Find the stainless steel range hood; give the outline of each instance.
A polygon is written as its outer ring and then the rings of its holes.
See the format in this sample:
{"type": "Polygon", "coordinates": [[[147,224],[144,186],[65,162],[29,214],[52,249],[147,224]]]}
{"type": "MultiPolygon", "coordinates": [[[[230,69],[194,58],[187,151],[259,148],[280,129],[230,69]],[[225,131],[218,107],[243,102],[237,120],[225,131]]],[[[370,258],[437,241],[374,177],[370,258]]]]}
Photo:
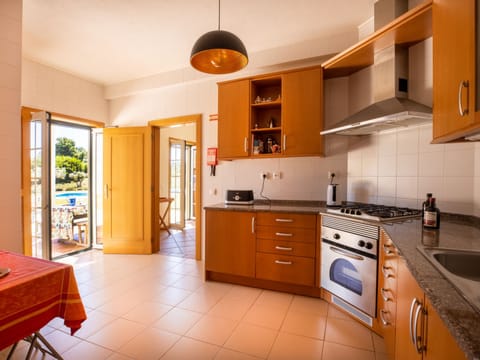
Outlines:
{"type": "MultiPolygon", "coordinates": [[[[408,99],[408,48],[399,46],[392,46],[378,51],[374,54],[374,62],[372,66],[373,80],[373,97],[374,103],[336,124],[332,128],[321,131],[321,135],[333,134],[350,135],[364,135],[390,129],[421,124],[432,121],[432,108],[408,99]]],[[[406,0],[380,0],[375,3],[375,29],[380,28],[387,22],[393,20],[384,14],[387,13],[394,17],[399,16],[399,11],[405,11],[406,0]],[[392,5],[395,9],[391,9],[392,5]]]]}

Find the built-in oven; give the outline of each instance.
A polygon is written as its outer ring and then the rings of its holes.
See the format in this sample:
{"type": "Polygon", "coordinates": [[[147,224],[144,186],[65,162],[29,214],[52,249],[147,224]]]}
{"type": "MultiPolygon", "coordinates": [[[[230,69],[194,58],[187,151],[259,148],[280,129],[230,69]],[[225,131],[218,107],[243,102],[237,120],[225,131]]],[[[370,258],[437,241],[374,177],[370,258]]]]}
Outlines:
{"type": "Polygon", "coordinates": [[[379,230],[378,225],[353,220],[336,216],[323,215],[321,231],[321,287],[332,294],[332,302],[341,307],[362,321],[371,326],[376,315],[377,269],[379,230]]]}

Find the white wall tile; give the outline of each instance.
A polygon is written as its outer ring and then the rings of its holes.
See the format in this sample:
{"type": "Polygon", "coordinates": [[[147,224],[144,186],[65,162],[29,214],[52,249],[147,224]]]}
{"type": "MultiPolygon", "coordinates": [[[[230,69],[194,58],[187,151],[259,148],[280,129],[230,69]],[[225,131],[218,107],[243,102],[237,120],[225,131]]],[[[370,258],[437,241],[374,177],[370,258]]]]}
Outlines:
{"type": "Polygon", "coordinates": [[[441,199],[445,201],[456,202],[473,203],[474,191],[473,193],[474,177],[444,177],[444,186],[443,199],[441,199]]]}
{"type": "Polygon", "coordinates": [[[415,154],[418,152],[419,136],[419,132],[418,128],[408,129],[409,130],[398,131],[397,136],[397,154],[415,154]]]}
{"type": "Polygon", "coordinates": [[[389,177],[398,175],[397,174],[397,157],[396,155],[392,155],[384,156],[382,152],[380,152],[380,156],[378,160],[378,174],[380,177],[385,176],[389,177]]]}
{"type": "Polygon", "coordinates": [[[419,176],[444,176],[444,152],[420,152],[419,155],[419,161],[418,172],[419,176]]]}
{"type": "Polygon", "coordinates": [[[393,199],[396,195],[396,177],[379,177],[378,180],[378,196],[381,197],[393,197],[393,199]]]}
{"type": "Polygon", "coordinates": [[[397,197],[400,198],[413,199],[417,199],[417,178],[415,177],[397,177],[397,197]]]}
{"type": "Polygon", "coordinates": [[[397,176],[405,176],[410,177],[418,175],[418,154],[397,154],[397,176]]]}
{"type": "Polygon", "coordinates": [[[387,156],[396,155],[397,151],[397,137],[396,132],[391,132],[393,133],[385,133],[387,134],[377,136],[378,140],[378,152],[380,156],[387,156]]]}
{"type": "Polygon", "coordinates": [[[447,151],[445,153],[445,176],[449,177],[452,176],[456,177],[463,176],[474,177],[474,155],[473,148],[464,150],[456,150],[450,151],[447,147],[447,151]]]}
{"type": "Polygon", "coordinates": [[[418,177],[418,198],[422,203],[426,197],[426,193],[432,193],[434,197],[439,198],[439,199],[444,198],[444,192],[445,190],[443,177],[418,177]]]}

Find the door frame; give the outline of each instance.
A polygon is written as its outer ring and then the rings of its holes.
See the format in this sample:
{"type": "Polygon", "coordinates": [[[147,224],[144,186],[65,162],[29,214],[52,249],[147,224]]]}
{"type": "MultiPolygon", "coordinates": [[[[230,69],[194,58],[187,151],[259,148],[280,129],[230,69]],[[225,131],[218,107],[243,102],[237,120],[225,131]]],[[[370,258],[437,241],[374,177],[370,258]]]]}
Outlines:
{"type": "Polygon", "coordinates": [[[152,231],[155,236],[160,232],[160,225],[158,221],[159,213],[159,208],[157,200],[160,195],[158,186],[160,175],[159,157],[160,153],[160,144],[159,129],[162,127],[194,123],[196,127],[196,145],[197,149],[195,166],[197,171],[195,189],[195,211],[196,215],[195,222],[195,260],[201,260],[202,256],[201,240],[202,230],[201,226],[202,222],[201,192],[202,176],[202,114],[194,114],[192,115],[180,116],[176,117],[166,118],[149,121],[148,125],[153,127],[153,133],[152,160],[153,158],[152,171],[153,182],[152,201],[153,206],[152,217],[152,231]]]}
{"type": "MultiPolygon", "coordinates": [[[[23,238],[23,254],[31,256],[32,254],[32,244],[31,221],[31,190],[30,185],[31,181],[30,162],[30,152],[29,148],[30,140],[30,124],[32,113],[44,111],[49,111],[47,110],[22,106],[21,111],[22,152],[22,174],[21,172],[22,186],[21,192],[22,210],[23,238]]],[[[94,128],[102,128],[106,125],[102,122],[71,116],[54,112],[50,112],[51,116],[66,123],[85,125],[94,128]]]]}

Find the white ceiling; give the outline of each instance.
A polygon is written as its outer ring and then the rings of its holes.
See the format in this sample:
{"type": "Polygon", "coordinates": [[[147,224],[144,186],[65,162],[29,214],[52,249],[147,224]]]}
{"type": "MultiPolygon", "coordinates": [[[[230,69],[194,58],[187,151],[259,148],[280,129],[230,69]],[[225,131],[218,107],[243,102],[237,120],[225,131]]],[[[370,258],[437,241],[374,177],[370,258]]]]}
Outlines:
{"type": "MultiPolygon", "coordinates": [[[[216,29],[218,25],[218,0],[23,0],[23,57],[56,68],[100,84],[109,85],[177,70],[189,67],[190,51],[195,41],[205,32],[216,29]]],[[[335,36],[357,31],[357,26],[369,19],[373,14],[373,0],[222,0],[221,5],[221,29],[231,31],[242,39],[252,61],[259,52],[319,39],[335,40],[335,36]]]]}

